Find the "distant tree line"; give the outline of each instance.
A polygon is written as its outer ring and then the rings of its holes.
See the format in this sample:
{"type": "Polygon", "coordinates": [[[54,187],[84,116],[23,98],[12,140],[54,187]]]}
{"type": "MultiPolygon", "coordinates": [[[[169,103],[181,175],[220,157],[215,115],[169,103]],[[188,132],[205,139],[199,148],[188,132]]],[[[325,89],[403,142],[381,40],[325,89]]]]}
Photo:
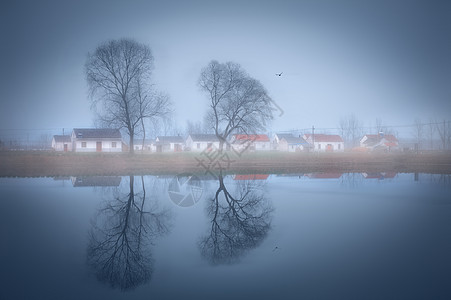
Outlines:
{"type": "MultiPolygon", "coordinates": [[[[423,122],[420,118],[415,118],[412,124],[400,127],[411,127],[411,137],[419,150],[447,149],[451,148],[451,121],[440,121],[431,119],[427,122],[423,122]],[[436,144],[437,140],[440,143],[436,144]]],[[[357,147],[359,145],[359,141],[364,134],[377,134],[382,133],[388,135],[392,135],[399,137],[398,131],[396,130],[396,126],[388,126],[384,124],[381,118],[376,118],[374,126],[366,127],[362,124],[364,123],[358,119],[355,114],[350,114],[340,119],[338,128],[347,148],[357,147]]]]}

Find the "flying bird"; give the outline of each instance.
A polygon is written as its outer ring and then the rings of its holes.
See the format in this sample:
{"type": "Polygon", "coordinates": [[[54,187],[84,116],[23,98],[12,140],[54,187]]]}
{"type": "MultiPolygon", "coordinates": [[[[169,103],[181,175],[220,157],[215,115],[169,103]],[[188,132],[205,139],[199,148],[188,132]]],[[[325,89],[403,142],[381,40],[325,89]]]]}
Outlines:
{"type": "Polygon", "coordinates": [[[283,72],[279,73],[276,73],[275,75],[280,77],[283,73],[283,72]]]}

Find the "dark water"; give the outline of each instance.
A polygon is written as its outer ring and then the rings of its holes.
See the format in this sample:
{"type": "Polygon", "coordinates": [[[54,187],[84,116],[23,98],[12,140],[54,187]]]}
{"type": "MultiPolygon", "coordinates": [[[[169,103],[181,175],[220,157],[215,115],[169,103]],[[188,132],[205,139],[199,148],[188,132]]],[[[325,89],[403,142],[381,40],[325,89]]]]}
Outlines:
{"type": "Polygon", "coordinates": [[[409,174],[342,174],[325,173],[290,175],[229,175],[217,178],[136,176],[119,177],[35,178],[0,178],[0,270],[1,280],[0,299],[295,299],[451,299],[451,179],[449,175],[409,174]]]}

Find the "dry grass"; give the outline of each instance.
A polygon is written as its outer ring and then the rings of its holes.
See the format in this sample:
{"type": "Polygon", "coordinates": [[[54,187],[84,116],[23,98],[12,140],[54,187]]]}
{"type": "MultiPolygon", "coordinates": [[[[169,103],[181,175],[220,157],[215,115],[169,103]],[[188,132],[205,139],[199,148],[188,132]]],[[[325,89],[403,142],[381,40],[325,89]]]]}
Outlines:
{"type": "MultiPolygon", "coordinates": [[[[0,176],[54,176],[77,175],[127,175],[150,174],[175,174],[183,172],[204,173],[208,170],[199,164],[200,159],[204,161],[204,165],[208,165],[208,158],[200,153],[159,153],[130,155],[125,153],[117,154],[34,152],[0,152],[0,176]]],[[[261,173],[336,172],[390,172],[451,173],[451,153],[443,153],[413,154],[395,153],[381,154],[359,153],[292,153],[268,152],[266,153],[248,153],[238,156],[232,153],[228,153],[229,163],[226,157],[222,157],[221,164],[227,173],[261,173]]],[[[210,169],[217,169],[217,164],[210,169]]]]}

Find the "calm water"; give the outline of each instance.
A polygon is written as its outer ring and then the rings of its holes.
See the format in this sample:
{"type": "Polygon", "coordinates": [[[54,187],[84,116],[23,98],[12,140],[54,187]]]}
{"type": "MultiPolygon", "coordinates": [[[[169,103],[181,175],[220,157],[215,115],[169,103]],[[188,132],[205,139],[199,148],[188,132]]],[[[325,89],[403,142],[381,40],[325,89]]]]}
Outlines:
{"type": "Polygon", "coordinates": [[[342,174],[324,173],[291,175],[229,175],[217,178],[136,176],[127,177],[9,178],[0,178],[0,270],[1,280],[0,299],[208,299],[406,299],[451,299],[451,179],[449,175],[410,174],[342,174]]]}

